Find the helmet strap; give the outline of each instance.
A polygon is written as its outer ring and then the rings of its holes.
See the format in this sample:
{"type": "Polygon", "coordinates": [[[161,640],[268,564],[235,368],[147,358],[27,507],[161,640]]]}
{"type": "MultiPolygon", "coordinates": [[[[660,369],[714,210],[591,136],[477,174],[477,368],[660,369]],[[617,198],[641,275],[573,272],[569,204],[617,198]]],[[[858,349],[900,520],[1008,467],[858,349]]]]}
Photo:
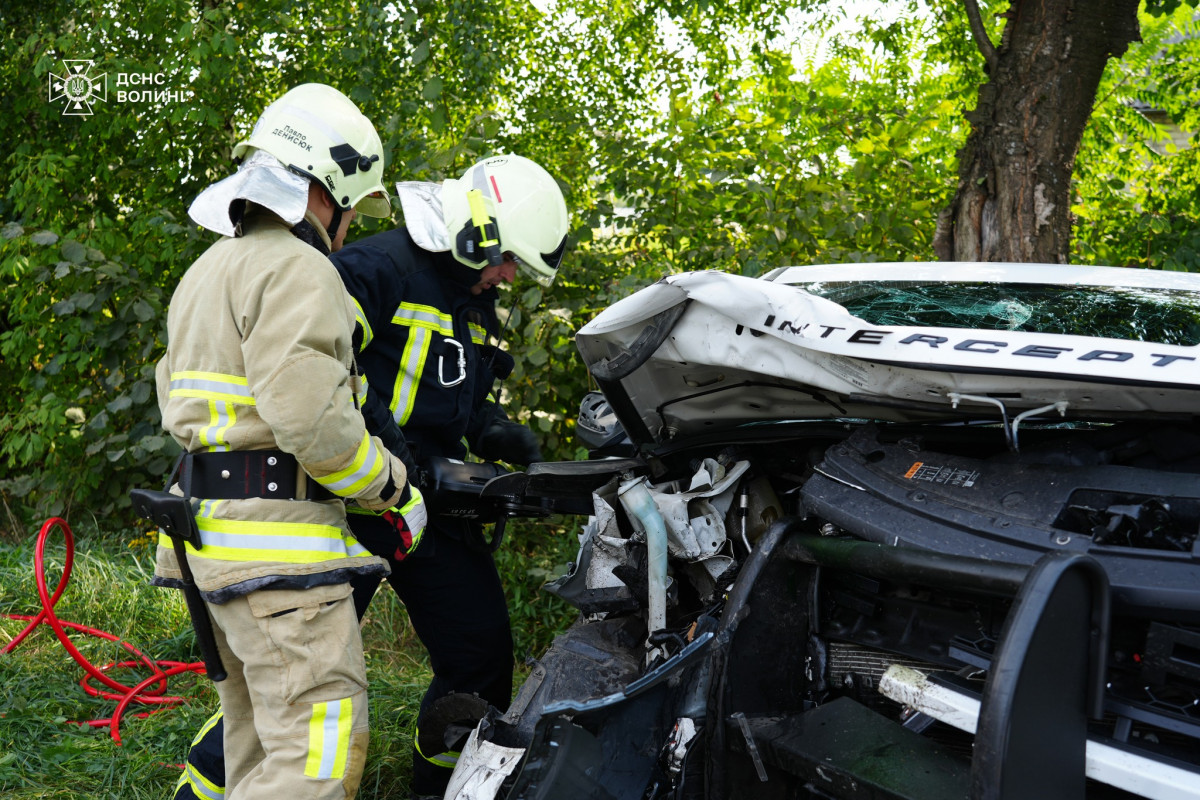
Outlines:
{"type": "Polygon", "coordinates": [[[332,204],[332,216],[329,230],[327,231],[331,244],[336,239],[342,219],[343,211],[334,195],[328,188],[321,184],[323,190],[324,189],[332,204]]]}
{"type": "Polygon", "coordinates": [[[329,230],[327,231],[331,243],[335,240],[342,220],[343,212],[339,205],[335,202],[333,206],[333,212],[329,230]]]}

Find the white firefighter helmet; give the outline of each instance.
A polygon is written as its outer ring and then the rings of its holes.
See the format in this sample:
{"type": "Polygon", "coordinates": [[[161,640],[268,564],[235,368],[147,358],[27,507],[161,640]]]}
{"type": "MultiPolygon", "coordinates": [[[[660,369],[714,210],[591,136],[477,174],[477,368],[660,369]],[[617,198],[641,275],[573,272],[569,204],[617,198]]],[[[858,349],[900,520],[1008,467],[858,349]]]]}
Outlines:
{"type": "Polygon", "coordinates": [[[472,166],[460,178],[444,180],[441,196],[444,220],[452,243],[451,252],[459,262],[476,269],[502,263],[505,254],[513,254],[521,268],[543,286],[548,286],[556,275],[564,253],[569,220],[565,201],[557,183],[547,171],[533,161],[518,155],[503,155],[486,158],[472,166]]]}
{"type": "Polygon", "coordinates": [[[354,207],[359,213],[374,217],[390,217],[392,208],[382,182],[383,152],[381,141],[372,124],[344,94],[325,84],[309,83],[295,87],[276,100],[264,110],[249,137],[234,147],[233,158],[244,158],[255,148],[275,156],[290,170],[315,180],[328,190],[336,205],[344,212],[354,207]]]}

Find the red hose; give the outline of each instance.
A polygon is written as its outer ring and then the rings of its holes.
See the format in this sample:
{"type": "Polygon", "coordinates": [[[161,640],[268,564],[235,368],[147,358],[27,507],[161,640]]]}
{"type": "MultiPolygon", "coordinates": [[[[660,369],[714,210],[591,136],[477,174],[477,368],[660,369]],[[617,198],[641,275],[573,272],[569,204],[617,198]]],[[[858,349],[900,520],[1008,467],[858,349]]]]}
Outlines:
{"type": "MultiPolygon", "coordinates": [[[[168,677],[185,672],[205,673],[203,662],[186,663],[174,661],[154,661],[130,644],[109,633],[83,625],[59,620],[53,610],[69,579],[74,557],[74,536],[65,520],[56,517],[47,520],[41,527],[35,547],[35,576],[41,609],[35,616],[2,614],[6,618],[30,622],[0,653],[7,654],[43,622],[51,627],[59,641],[71,656],[87,673],[79,683],[89,695],[120,701],[111,718],[75,723],[96,727],[110,726],[110,736],[118,745],[122,744],[119,729],[121,717],[131,703],[167,707],[184,702],[182,697],[165,695],[168,677]],[[110,641],[117,642],[138,660],[115,662],[99,667],[89,662],[68,638],[66,628],[110,641]],[[55,527],[61,528],[65,540],[66,552],[63,571],[53,595],[48,590],[45,573],[44,553],[47,537],[55,527]],[[126,686],[105,674],[110,670],[147,666],[155,673],[133,686],[126,686]],[[106,691],[90,685],[93,678],[113,691],[106,691]]],[[[154,711],[138,713],[138,718],[147,716],[154,711]]]]}

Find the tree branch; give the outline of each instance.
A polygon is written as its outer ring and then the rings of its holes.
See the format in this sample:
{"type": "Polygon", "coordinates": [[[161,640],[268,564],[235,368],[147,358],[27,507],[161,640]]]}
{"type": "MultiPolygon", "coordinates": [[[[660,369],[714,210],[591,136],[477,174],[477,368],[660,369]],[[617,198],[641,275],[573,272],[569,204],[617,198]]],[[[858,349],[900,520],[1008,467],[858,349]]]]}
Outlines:
{"type": "Polygon", "coordinates": [[[977,0],[963,0],[967,15],[972,35],[987,64],[989,74],[994,74],[998,58],[996,50],[984,28],[977,0]]]}

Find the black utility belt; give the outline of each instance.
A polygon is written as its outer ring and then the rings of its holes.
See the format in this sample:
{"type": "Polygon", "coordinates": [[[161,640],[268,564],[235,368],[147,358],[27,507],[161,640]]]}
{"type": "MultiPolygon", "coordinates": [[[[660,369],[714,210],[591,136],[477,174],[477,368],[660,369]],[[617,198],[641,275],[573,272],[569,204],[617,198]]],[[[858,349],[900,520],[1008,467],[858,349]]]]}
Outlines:
{"type": "Polygon", "coordinates": [[[191,453],[183,457],[178,477],[179,484],[187,496],[208,499],[243,499],[252,498],[323,501],[338,497],[304,472],[293,455],[277,450],[191,453]]]}

